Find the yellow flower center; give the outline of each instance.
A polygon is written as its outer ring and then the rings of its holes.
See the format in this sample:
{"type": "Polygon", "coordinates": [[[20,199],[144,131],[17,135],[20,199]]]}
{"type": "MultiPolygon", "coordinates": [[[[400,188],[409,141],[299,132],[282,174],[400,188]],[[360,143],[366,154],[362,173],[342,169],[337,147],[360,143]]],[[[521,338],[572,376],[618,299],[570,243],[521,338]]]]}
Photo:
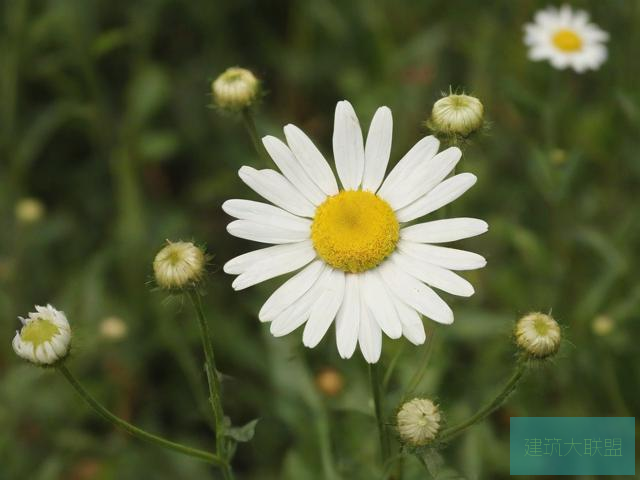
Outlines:
{"type": "Polygon", "coordinates": [[[372,192],[347,190],[330,197],[317,208],[311,229],[311,236],[315,250],[326,263],[335,268],[352,273],[363,272],[378,265],[394,251],[399,238],[399,223],[390,205],[372,192]]]}
{"type": "Polygon", "coordinates": [[[566,29],[560,29],[553,35],[552,40],[553,44],[559,49],[566,52],[575,52],[581,50],[582,46],[582,40],[574,31],[566,29]]]}
{"type": "Polygon", "coordinates": [[[60,332],[58,327],[48,320],[39,318],[32,321],[22,328],[20,335],[23,341],[31,343],[36,347],[51,340],[56,335],[60,332]]]}

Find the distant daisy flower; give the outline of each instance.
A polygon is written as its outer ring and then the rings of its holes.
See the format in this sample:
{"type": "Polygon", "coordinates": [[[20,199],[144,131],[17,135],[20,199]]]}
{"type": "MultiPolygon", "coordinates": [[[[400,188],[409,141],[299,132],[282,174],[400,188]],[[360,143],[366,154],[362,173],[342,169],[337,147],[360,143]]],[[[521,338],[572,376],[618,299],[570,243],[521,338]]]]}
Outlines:
{"type": "Polygon", "coordinates": [[[547,59],[556,69],[564,69],[569,67],[579,73],[589,70],[597,70],[607,57],[607,50],[604,44],[608,39],[608,34],[596,25],[589,22],[589,15],[583,10],[573,10],[569,5],[565,5],[560,8],[549,7],[536,13],[533,23],[525,24],[525,35],[524,42],[529,48],[529,58],[536,61],[547,59]]]}
{"type": "Polygon", "coordinates": [[[259,320],[270,323],[273,336],[286,335],[306,323],[303,334],[303,344],[311,348],[319,343],[335,319],[338,351],[343,358],[351,357],[358,343],[365,359],[370,363],[378,362],[381,352],[382,331],[391,338],[404,336],[414,344],[424,343],[425,333],[420,314],[442,324],[452,324],[453,312],[431,287],[456,295],[469,296],[475,293],[470,283],[452,271],[476,269],[486,265],[485,259],[477,254],[430,244],[453,241],[484,233],[488,227],[484,221],[470,218],[439,220],[408,226],[404,225],[436,210],[458,198],[477,181],[475,175],[464,173],[446,178],[460,159],[462,151],[453,147],[438,153],[439,141],[433,136],[423,138],[403,157],[385,179],[392,138],[392,115],[387,107],[379,107],[371,123],[365,144],[357,117],[350,103],[342,100],[336,106],[333,139],[334,160],[343,189],[339,188],[330,166],[309,138],[293,124],[284,127],[287,144],[272,136],[262,138],[265,147],[282,173],[270,169],[258,170],[244,165],[239,171],[240,178],[251,188],[274,205],[247,200],[229,200],[222,205],[225,212],[238,219],[229,224],[227,230],[236,237],[277,245],[246,253],[227,262],[223,271],[237,276],[231,286],[240,290],[281,275],[303,268],[274,292],[259,311],[259,320]]]}
{"type": "Polygon", "coordinates": [[[16,334],[12,343],[13,348],[17,355],[33,363],[41,365],[50,365],[66,357],[70,348],[71,336],[70,327],[64,312],[55,309],[50,305],[45,306],[35,306],[36,312],[30,312],[26,318],[19,317],[24,326],[16,334]]]}

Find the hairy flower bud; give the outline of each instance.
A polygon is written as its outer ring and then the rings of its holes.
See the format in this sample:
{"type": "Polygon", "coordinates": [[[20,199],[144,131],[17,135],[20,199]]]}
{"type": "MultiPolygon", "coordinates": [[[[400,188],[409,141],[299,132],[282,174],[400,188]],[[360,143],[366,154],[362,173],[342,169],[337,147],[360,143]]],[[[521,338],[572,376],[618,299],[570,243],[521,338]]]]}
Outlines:
{"type": "Polygon", "coordinates": [[[50,365],[62,360],[68,355],[71,339],[71,330],[65,314],[49,305],[45,306],[35,306],[36,312],[30,312],[27,318],[19,317],[23,325],[20,331],[16,333],[12,343],[13,348],[17,355],[35,364],[42,365],[50,365]]]}
{"type": "Polygon", "coordinates": [[[428,444],[434,440],[439,432],[441,420],[441,415],[438,406],[428,399],[424,398],[415,398],[404,403],[401,407],[397,414],[397,428],[402,441],[411,446],[423,446],[428,444]]]}
{"type": "Polygon", "coordinates": [[[540,359],[549,357],[557,353],[561,342],[561,331],[557,321],[550,316],[542,313],[537,312],[527,314],[517,322],[515,330],[515,337],[518,347],[528,355],[532,357],[540,359]]]}
{"type": "Polygon", "coordinates": [[[156,282],[161,288],[168,289],[180,289],[192,287],[200,281],[204,272],[205,260],[204,251],[190,242],[168,242],[168,244],[158,252],[153,262],[153,266],[156,282]]]}
{"type": "Polygon", "coordinates": [[[477,98],[463,94],[450,94],[435,102],[431,115],[427,123],[428,127],[437,133],[445,135],[466,137],[481,127],[483,123],[484,108],[481,102],[477,98]]]}
{"type": "Polygon", "coordinates": [[[211,86],[215,104],[220,108],[232,111],[239,111],[252,105],[259,96],[260,84],[258,80],[251,71],[243,68],[235,67],[231,67],[217,77],[211,86]]]}

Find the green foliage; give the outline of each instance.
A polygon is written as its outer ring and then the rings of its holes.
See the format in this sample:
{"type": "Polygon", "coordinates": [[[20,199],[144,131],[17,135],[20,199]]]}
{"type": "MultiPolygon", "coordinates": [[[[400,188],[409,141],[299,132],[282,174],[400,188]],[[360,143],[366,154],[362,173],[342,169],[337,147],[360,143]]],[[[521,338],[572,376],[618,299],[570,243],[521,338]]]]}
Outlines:
{"type": "MultiPolygon", "coordinates": [[[[262,418],[251,442],[239,444],[233,463],[239,479],[368,479],[380,477],[376,429],[363,359],[339,360],[332,332],[314,351],[301,347],[300,332],[275,340],[257,318],[258,309],[279,280],[236,293],[220,265],[251,246],[226,234],[228,219],[219,206],[227,198],[254,198],[235,175],[240,165],[261,165],[239,118],[219,115],[209,107],[209,82],[230,65],[241,65],[256,71],[268,93],[256,112],[259,133],[282,136],[281,127],[290,121],[304,129],[328,155],[335,103],[344,97],[353,103],[365,128],[378,105],[388,105],[394,112],[394,163],[425,133],[422,126],[440,92],[460,88],[482,100],[491,128],[465,145],[459,169],[477,174],[478,184],[451,207],[449,214],[487,219],[490,232],[460,244],[488,257],[487,268],[465,275],[477,289],[471,300],[445,296],[457,316],[453,326],[436,328],[429,363],[415,393],[437,399],[450,425],[469,416],[501,387],[516,360],[510,337],[514,320],[528,311],[553,311],[570,342],[553,363],[531,373],[505,406],[426,461],[443,478],[497,478],[507,476],[509,416],[634,416],[640,409],[636,378],[640,378],[638,347],[640,300],[640,222],[638,137],[640,133],[640,8],[638,2],[575,1],[610,35],[610,57],[600,70],[579,75],[527,60],[522,40],[522,26],[543,2],[289,0],[284,2],[147,0],[138,2],[11,0],[0,4],[0,368],[0,480],[218,478],[210,466],[131,439],[93,416],[55,372],[44,372],[20,361],[9,346],[20,316],[47,301],[65,311],[75,331],[69,368],[114,412],[152,432],[211,451],[213,447],[197,323],[185,300],[148,289],[153,257],[165,239],[202,241],[216,257],[205,286],[205,309],[210,322],[223,383],[225,412],[240,426],[252,418],[262,418]],[[20,223],[13,212],[17,201],[34,196],[46,206],[45,216],[35,224],[20,223]],[[329,397],[316,387],[315,376],[329,366],[345,380],[341,392],[329,397]],[[127,336],[117,340],[100,333],[102,320],[114,315],[128,324],[127,336]],[[602,336],[591,329],[595,318],[604,314],[613,320],[612,332],[602,336]]],[[[423,347],[385,340],[381,368],[399,356],[389,380],[386,411],[390,419],[425,356],[423,347]]],[[[404,460],[404,480],[425,478],[425,468],[411,455],[404,460]]],[[[251,437],[255,423],[249,422],[231,434],[237,442],[251,437]]]]}

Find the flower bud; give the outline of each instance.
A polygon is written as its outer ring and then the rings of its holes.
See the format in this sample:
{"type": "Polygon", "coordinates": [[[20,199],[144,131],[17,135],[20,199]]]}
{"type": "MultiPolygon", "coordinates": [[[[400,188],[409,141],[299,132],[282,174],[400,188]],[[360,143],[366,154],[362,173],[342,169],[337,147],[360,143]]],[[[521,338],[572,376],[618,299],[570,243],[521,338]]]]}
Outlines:
{"type": "Polygon", "coordinates": [[[71,330],[65,314],[49,305],[45,306],[35,306],[36,312],[30,312],[27,318],[19,317],[23,325],[20,331],[16,333],[12,343],[13,348],[17,355],[35,364],[42,365],[51,365],[62,360],[68,355],[71,339],[71,330]]]}
{"type": "Polygon", "coordinates": [[[415,398],[412,400],[408,401],[403,404],[397,414],[397,427],[401,440],[408,445],[416,447],[427,445],[435,439],[439,431],[441,422],[441,415],[438,406],[434,404],[431,400],[424,398],[415,398]]]}
{"type": "Polygon", "coordinates": [[[124,338],[127,334],[128,329],[127,324],[120,318],[115,316],[111,316],[105,318],[101,321],[99,329],[102,337],[108,340],[116,341],[124,338]]]}
{"type": "Polygon", "coordinates": [[[339,394],[344,389],[344,380],[342,374],[334,368],[325,368],[318,373],[315,378],[315,382],[318,389],[324,394],[329,397],[333,397],[339,394]]]}
{"type": "Polygon", "coordinates": [[[549,357],[557,353],[561,342],[561,331],[559,325],[551,316],[541,313],[529,313],[523,317],[517,322],[515,330],[515,337],[517,345],[524,352],[531,357],[541,359],[549,357]]]}
{"type": "Polygon", "coordinates": [[[211,86],[215,104],[220,108],[232,111],[239,111],[252,105],[259,96],[260,84],[258,80],[251,71],[243,68],[235,67],[231,67],[217,77],[211,86]]]}
{"type": "Polygon", "coordinates": [[[483,123],[483,119],[484,109],[482,104],[477,98],[462,94],[450,94],[435,102],[427,126],[437,133],[445,135],[466,137],[481,127],[483,123]]]}
{"type": "Polygon", "coordinates": [[[201,279],[204,273],[205,259],[204,251],[190,242],[168,242],[168,244],[158,252],[153,262],[153,266],[156,282],[161,288],[168,289],[181,289],[195,286],[201,279]]]}
{"type": "Polygon", "coordinates": [[[27,224],[35,223],[43,217],[45,209],[43,204],[38,199],[27,197],[18,201],[15,207],[15,214],[16,218],[20,223],[27,224]]]}
{"type": "Polygon", "coordinates": [[[614,329],[615,325],[615,321],[610,316],[604,315],[598,315],[592,322],[592,329],[593,333],[599,336],[606,336],[610,334],[614,329]]]}

